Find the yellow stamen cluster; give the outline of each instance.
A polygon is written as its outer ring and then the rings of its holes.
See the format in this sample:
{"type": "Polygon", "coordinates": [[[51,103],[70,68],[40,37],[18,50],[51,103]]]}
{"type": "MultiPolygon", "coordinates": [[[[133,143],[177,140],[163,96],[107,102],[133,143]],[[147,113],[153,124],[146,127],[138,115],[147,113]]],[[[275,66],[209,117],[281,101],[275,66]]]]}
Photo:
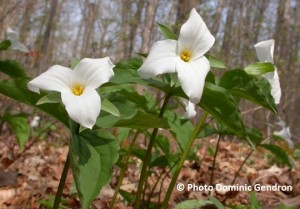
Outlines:
{"type": "Polygon", "coordinates": [[[183,61],[188,62],[191,58],[191,51],[187,50],[183,50],[182,52],[181,50],[180,57],[183,61]]]}
{"type": "Polygon", "coordinates": [[[81,85],[77,84],[72,87],[74,88],[71,88],[72,91],[74,95],[79,96],[82,94],[84,89],[81,85]]]}

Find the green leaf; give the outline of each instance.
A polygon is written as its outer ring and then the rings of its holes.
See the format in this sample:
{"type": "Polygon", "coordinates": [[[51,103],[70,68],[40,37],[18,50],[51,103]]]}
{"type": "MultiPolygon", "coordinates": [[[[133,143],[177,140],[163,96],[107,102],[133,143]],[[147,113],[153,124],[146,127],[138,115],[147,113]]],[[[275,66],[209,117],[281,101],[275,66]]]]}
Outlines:
{"type": "Polygon", "coordinates": [[[260,144],[262,145],[258,145],[273,153],[277,158],[279,160],[290,167],[291,169],[293,166],[286,152],[278,146],[271,144],[260,144]]]}
{"type": "Polygon", "coordinates": [[[118,141],[112,135],[107,132],[98,132],[90,130],[86,130],[78,134],[72,134],[72,138],[70,146],[70,157],[73,174],[76,186],[79,196],[82,209],[88,209],[90,205],[93,200],[99,193],[102,187],[107,184],[110,180],[112,176],[112,167],[116,162],[118,158],[118,141]]]}
{"type": "Polygon", "coordinates": [[[165,155],[169,155],[170,153],[170,146],[169,139],[166,137],[162,135],[157,135],[155,142],[155,143],[162,151],[165,155]]]}
{"type": "Polygon", "coordinates": [[[61,101],[61,96],[60,92],[52,92],[48,94],[43,97],[37,101],[36,105],[39,105],[47,103],[60,103],[61,101]]]}
{"type": "Polygon", "coordinates": [[[71,60],[71,65],[70,63],[71,69],[74,69],[80,61],[80,60],[75,57],[72,57],[71,60]]]}
{"type": "Polygon", "coordinates": [[[250,75],[252,75],[259,76],[269,72],[273,72],[275,70],[275,66],[271,63],[265,62],[259,62],[257,63],[251,64],[245,67],[244,70],[250,75]]]}
{"type": "Polygon", "coordinates": [[[133,117],[129,119],[120,120],[113,126],[118,127],[126,127],[138,129],[157,128],[167,128],[169,127],[167,122],[165,119],[161,118],[159,118],[155,115],[141,111],[138,111],[133,117]]]}
{"type": "Polygon", "coordinates": [[[160,23],[157,23],[158,27],[159,25],[160,30],[166,39],[170,39],[177,40],[178,38],[176,34],[169,28],[165,25],[160,23]]]}
{"type": "Polygon", "coordinates": [[[206,54],[205,57],[209,60],[211,67],[218,68],[227,68],[225,64],[220,60],[213,56],[208,54],[206,54]]]}
{"type": "Polygon", "coordinates": [[[230,92],[223,88],[207,82],[205,85],[202,98],[199,105],[206,111],[210,114],[217,120],[222,123],[230,129],[235,133],[243,139],[246,135],[244,125],[242,120],[240,111],[235,101],[230,92]]]}
{"type": "Polygon", "coordinates": [[[115,106],[115,105],[111,103],[111,102],[106,99],[104,99],[101,104],[101,109],[115,116],[119,116],[118,117],[120,116],[120,112],[119,111],[115,106]]]}
{"type": "Polygon", "coordinates": [[[250,192],[250,209],[261,209],[260,204],[256,197],[254,192],[250,192]]]}
{"type": "Polygon", "coordinates": [[[11,46],[11,42],[9,40],[5,40],[1,42],[0,45],[0,51],[5,50],[6,50],[11,46]]]}
{"type": "Polygon", "coordinates": [[[215,206],[219,209],[224,209],[224,207],[220,201],[214,197],[213,196],[209,196],[209,200],[212,201],[215,206]]]}
{"type": "Polygon", "coordinates": [[[69,118],[64,108],[61,104],[44,104],[37,106],[36,105],[37,101],[42,97],[44,96],[42,93],[42,96],[27,89],[27,84],[30,80],[27,78],[18,78],[16,79],[0,80],[0,93],[18,101],[35,107],[47,113],[55,118],[60,121],[67,126],[69,122],[69,118]]]}
{"type": "Polygon", "coordinates": [[[286,206],[282,204],[283,205],[281,205],[275,209],[299,209],[299,207],[290,206],[286,206]]]}
{"type": "Polygon", "coordinates": [[[194,129],[194,127],[190,121],[186,119],[183,119],[175,113],[174,112],[166,111],[164,115],[164,117],[168,119],[169,127],[170,125],[170,130],[175,139],[180,146],[181,150],[184,150],[189,140],[194,129]]]}
{"type": "Polygon", "coordinates": [[[19,115],[12,115],[8,113],[6,113],[3,118],[10,126],[12,130],[16,137],[18,143],[21,149],[23,149],[25,144],[29,138],[30,136],[30,127],[28,124],[27,118],[23,116],[19,115]]]}
{"type": "Polygon", "coordinates": [[[26,76],[26,74],[24,70],[17,62],[10,60],[6,60],[4,61],[0,61],[0,71],[4,73],[13,78],[24,77],[26,76]]]}
{"type": "Polygon", "coordinates": [[[221,86],[227,89],[235,96],[249,100],[262,106],[277,114],[276,105],[275,105],[273,96],[271,94],[271,88],[269,82],[263,78],[259,80],[255,77],[247,74],[244,70],[235,70],[227,71],[223,76],[220,81],[220,86],[221,86]]]}
{"type": "Polygon", "coordinates": [[[181,202],[175,206],[175,209],[197,209],[203,206],[212,205],[213,203],[212,201],[206,200],[201,200],[191,199],[193,200],[188,200],[181,202]]]}

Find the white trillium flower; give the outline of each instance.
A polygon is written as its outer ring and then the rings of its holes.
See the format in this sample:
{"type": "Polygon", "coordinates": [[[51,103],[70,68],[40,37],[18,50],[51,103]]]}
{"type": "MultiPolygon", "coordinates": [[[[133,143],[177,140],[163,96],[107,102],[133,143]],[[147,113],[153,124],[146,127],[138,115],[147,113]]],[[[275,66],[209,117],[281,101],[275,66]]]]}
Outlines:
{"type": "Polygon", "coordinates": [[[186,111],[184,115],[184,118],[189,119],[193,118],[195,117],[197,113],[195,109],[195,104],[185,99],[182,100],[182,101],[185,106],[185,109],[186,111]]]}
{"type": "MultiPolygon", "coordinates": [[[[260,62],[269,62],[274,64],[273,58],[274,50],[274,40],[272,39],[264,41],[260,42],[259,42],[254,45],[257,55],[258,58],[260,62]]],[[[280,102],[281,94],[281,90],[279,78],[277,70],[276,66],[274,72],[270,72],[263,75],[269,82],[271,86],[271,93],[275,101],[275,104],[279,104],[280,102]]]]}
{"type": "Polygon", "coordinates": [[[86,58],[80,61],[74,70],[59,65],[55,65],[28,83],[28,88],[32,91],[39,93],[39,89],[43,89],[49,91],[55,91],[60,92],[62,101],[71,119],[83,126],[91,129],[96,121],[101,109],[101,100],[96,90],[101,85],[109,81],[114,74],[113,69],[114,65],[108,57],[98,59],[92,59],[86,58]]]}
{"type": "Polygon", "coordinates": [[[40,117],[38,116],[33,116],[35,117],[31,120],[30,125],[30,127],[34,128],[38,127],[40,119],[40,117]]]}
{"type": "Polygon", "coordinates": [[[9,28],[8,27],[6,34],[7,34],[7,38],[11,43],[11,44],[9,48],[9,49],[14,50],[18,50],[22,52],[27,53],[29,52],[29,50],[25,45],[20,42],[19,41],[19,34],[15,31],[9,28]]]}
{"type": "Polygon", "coordinates": [[[290,131],[290,127],[286,127],[286,125],[284,121],[281,120],[276,124],[280,125],[282,129],[279,131],[275,131],[273,134],[285,140],[288,144],[289,148],[294,148],[294,144],[292,140],[291,141],[292,136],[290,131]]]}
{"type": "Polygon", "coordinates": [[[210,63],[204,55],[213,45],[215,41],[215,39],[210,32],[202,19],[195,9],[192,9],[189,19],[182,25],[179,36],[178,41],[169,39],[156,42],[152,47],[147,58],[144,63],[138,71],[141,76],[146,79],[154,77],[160,74],[169,73],[177,73],[182,89],[189,98],[192,103],[196,104],[201,100],[206,76],[210,69],[210,63]]]}

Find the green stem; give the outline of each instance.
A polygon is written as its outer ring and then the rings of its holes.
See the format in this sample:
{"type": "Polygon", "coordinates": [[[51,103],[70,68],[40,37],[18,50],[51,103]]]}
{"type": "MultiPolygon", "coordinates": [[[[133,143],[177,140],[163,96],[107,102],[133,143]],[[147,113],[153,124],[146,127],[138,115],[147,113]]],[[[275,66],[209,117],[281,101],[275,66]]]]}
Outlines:
{"type": "Polygon", "coordinates": [[[59,209],[59,206],[61,198],[63,191],[63,190],[67,176],[68,170],[70,165],[70,161],[69,152],[67,156],[67,157],[63,170],[59,184],[58,189],[56,194],[54,203],[53,208],[54,209],[59,209]]]}
{"type": "Polygon", "coordinates": [[[179,162],[172,178],[168,189],[164,200],[161,208],[164,209],[166,209],[168,206],[169,201],[175,185],[180,172],[185,160],[186,159],[191,147],[192,146],[195,139],[199,133],[203,125],[208,114],[209,113],[205,112],[199,122],[197,126],[193,132],[191,137],[188,142],[188,143],[185,148],[179,162]]]}
{"type": "MultiPolygon", "coordinates": [[[[216,158],[218,153],[220,141],[221,141],[220,138],[221,140],[221,135],[218,135],[217,143],[216,148],[214,155],[213,163],[212,168],[210,179],[210,181],[209,185],[212,185],[214,180],[214,174],[216,163],[216,158]]],[[[211,191],[209,191],[209,196],[211,193],[211,191]]]]}
{"type": "Polygon", "coordinates": [[[124,178],[128,167],[128,164],[132,150],[134,144],[140,132],[140,130],[138,130],[135,134],[133,139],[131,143],[130,144],[129,148],[124,160],[124,164],[121,170],[117,185],[113,196],[109,206],[110,209],[112,209],[114,205],[118,194],[122,184],[124,178]]]}
{"type": "MultiPolygon", "coordinates": [[[[250,157],[254,151],[256,149],[252,149],[248,154],[240,166],[237,172],[236,173],[234,178],[230,185],[233,185],[235,182],[242,168],[246,162],[250,157]]],[[[223,201],[222,199],[222,203],[226,203],[225,202],[229,196],[229,193],[227,193],[224,199],[223,201]]]]}
{"type": "MultiPolygon", "coordinates": [[[[152,133],[148,147],[146,151],[146,155],[144,160],[141,172],[141,174],[139,182],[135,200],[134,209],[140,209],[141,200],[141,196],[143,191],[144,185],[147,179],[147,169],[151,159],[151,152],[153,147],[155,143],[155,139],[158,132],[158,128],[155,128],[152,133]]],[[[167,106],[167,104],[171,96],[171,93],[168,93],[166,96],[158,117],[161,118],[162,118],[167,106]]]]}

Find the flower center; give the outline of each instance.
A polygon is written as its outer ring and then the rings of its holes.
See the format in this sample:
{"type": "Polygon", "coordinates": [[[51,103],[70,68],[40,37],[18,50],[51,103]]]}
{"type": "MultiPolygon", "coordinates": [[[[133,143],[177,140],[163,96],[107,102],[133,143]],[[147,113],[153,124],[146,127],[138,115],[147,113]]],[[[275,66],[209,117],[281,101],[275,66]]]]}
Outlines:
{"type": "Polygon", "coordinates": [[[84,89],[81,85],[77,84],[75,84],[71,89],[74,95],[78,96],[82,95],[84,89]]]}
{"type": "Polygon", "coordinates": [[[180,57],[183,61],[188,62],[191,58],[191,51],[189,50],[183,50],[182,52],[181,50],[180,57]]]}

